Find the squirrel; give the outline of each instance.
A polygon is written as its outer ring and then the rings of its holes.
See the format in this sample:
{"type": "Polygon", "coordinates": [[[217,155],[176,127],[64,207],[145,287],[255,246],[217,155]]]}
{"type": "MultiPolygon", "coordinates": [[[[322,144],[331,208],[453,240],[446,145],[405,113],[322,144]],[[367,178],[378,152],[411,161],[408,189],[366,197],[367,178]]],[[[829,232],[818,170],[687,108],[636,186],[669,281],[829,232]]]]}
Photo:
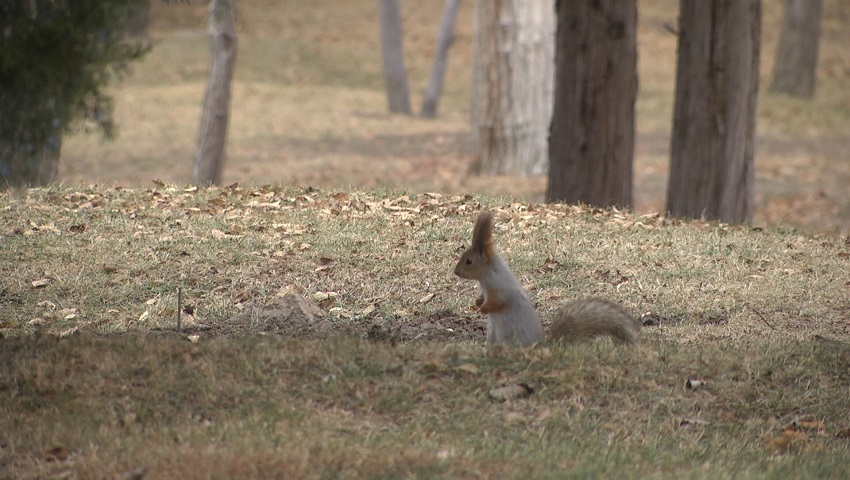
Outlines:
{"type": "MultiPolygon", "coordinates": [[[[516,343],[526,347],[544,339],[544,332],[541,322],[529,297],[522,285],[496,250],[493,241],[493,213],[486,209],[478,215],[473,231],[472,245],[461,256],[453,271],[460,278],[479,281],[482,293],[476,300],[476,305],[487,318],[487,340],[489,344],[516,343]]],[[[602,335],[607,335],[626,344],[638,341],[641,323],[622,306],[600,298],[589,298],[572,302],[562,307],[555,315],[547,337],[553,340],[575,341],[602,335]]]]}

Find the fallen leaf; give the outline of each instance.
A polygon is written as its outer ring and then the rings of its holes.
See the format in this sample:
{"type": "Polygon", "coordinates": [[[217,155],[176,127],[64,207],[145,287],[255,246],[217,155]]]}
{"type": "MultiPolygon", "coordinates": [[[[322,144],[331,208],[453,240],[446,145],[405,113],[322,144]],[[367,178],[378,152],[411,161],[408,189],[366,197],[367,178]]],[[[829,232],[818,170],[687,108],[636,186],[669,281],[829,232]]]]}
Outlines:
{"type": "Polygon", "coordinates": [[[188,341],[189,341],[192,343],[196,343],[199,341],[200,337],[200,335],[196,334],[191,334],[193,335],[189,335],[186,337],[188,341]]]}
{"type": "Polygon", "coordinates": [[[55,446],[45,451],[45,459],[50,462],[55,461],[64,461],[68,459],[71,453],[70,450],[65,447],[61,446],[55,446]]]}
{"type": "Polygon", "coordinates": [[[353,315],[348,311],[340,307],[334,307],[329,309],[330,314],[343,319],[350,319],[353,315]]]}
{"type": "Polygon", "coordinates": [[[442,449],[437,452],[437,458],[440,460],[446,460],[455,456],[456,454],[454,449],[452,448],[448,448],[450,449],[442,449]]]}
{"type": "Polygon", "coordinates": [[[419,303],[422,304],[428,303],[430,301],[435,297],[435,293],[431,293],[419,299],[419,303]]]}
{"type": "Polygon", "coordinates": [[[332,304],[333,305],[338,294],[335,292],[315,292],[312,298],[321,308],[326,309],[330,308],[332,304]]]}
{"type": "Polygon", "coordinates": [[[778,453],[786,453],[799,444],[805,442],[807,437],[806,433],[797,431],[790,429],[784,430],[779,436],[767,440],[767,445],[778,453]]]}
{"type": "Polygon", "coordinates": [[[551,409],[547,407],[546,407],[541,410],[538,411],[535,415],[536,420],[541,421],[542,421],[546,419],[551,416],[551,409]]]}
{"type": "Polygon", "coordinates": [[[64,338],[75,334],[80,330],[76,327],[72,327],[59,333],[59,338],[64,338]]]}
{"type": "Polygon", "coordinates": [[[529,397],[534,391],[531,387],[524,383],[519,383],[517,384],[508,384],[491,389],[488,395],[491,399],[502,402],[517,399],[529,397]]]}
{"type": "Polygon", "coordinates": [[[692,418],[684,418],[679,421],[678,427],[699,426],[703,426],[708,425],[711,423],[706,421],[698,419],[692,418]]]}
{"type": "Polygon", "coordinates": [[[470,363],[466,363],[460,365],[456,367],[456,370],[468,373],[475,374],[479,373],[479,368],[474,364],[470,363]]]}
{"type": "Polygon", "coordinates": [[[824,431],[825,425],[823,421],[814,420],[806,418],[799,418],[792,421],[784,427],[785,430],[808,431],[815,431],[813,432],[824,431]]]}
{"type": "Polygon", "coordinates": [[[505,413],[503,417],[506,423],[512,423],[524,420],[526,416],[520,412],[510,411],[505,413]]]}
{"type": "Polygon", "coordinates": [[[686,381],[685,388],[695,390],[705,385],[705,381],[704,380],[696,379],[690,379],[690,378],[686,381]]]}
{"type": "Polygon", "coordinates": [[[318,260],[318,264],[321,266],[329,265],[334,263],[337,261],[333,259],[326,257],[320,257],[318,260]]]}
{"type": "Polygon", "coordinates": [[[32,287],[37,289],[39,288],[43,288],[50,284],[52,279],[48,278],[43,278],[41,279],[35,280],[31,282],[32,287]]]}

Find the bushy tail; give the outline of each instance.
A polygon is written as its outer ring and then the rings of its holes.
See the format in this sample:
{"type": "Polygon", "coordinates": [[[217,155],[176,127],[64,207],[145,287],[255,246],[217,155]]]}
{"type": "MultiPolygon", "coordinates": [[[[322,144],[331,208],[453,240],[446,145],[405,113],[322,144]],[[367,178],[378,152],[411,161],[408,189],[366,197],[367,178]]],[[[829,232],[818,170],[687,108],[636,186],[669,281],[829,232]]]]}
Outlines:
{"type": "Polygon", "coordinates": [[[641,324],[639,320],[618,304],[606,300],[596,298],[592,298],[568,303],[555,314],[549,335],[551,339],[570,341],[577,341],[593,337],[606,335],[625,343],[633,343],[639,340],[641,324]]]}

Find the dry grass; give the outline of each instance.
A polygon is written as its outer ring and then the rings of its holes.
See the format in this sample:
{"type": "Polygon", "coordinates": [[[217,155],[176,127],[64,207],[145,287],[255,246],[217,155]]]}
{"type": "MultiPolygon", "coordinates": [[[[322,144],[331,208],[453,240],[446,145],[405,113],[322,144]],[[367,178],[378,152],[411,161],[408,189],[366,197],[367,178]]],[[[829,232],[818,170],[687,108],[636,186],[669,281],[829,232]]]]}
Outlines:
{"type": "Polygon", "coordinates": [[[146,468],[146,478],[240,478],[553,477],[574,476],[839,478],[846,475],[850,400],[850,308],[850,242],[846,237],[801,235],[792,231],[752,229],[566,206],[543,206],[486,198],[394,193],[320,192],[278,187],[195,190],[162,185],[152,190],[41,188],[0,197],[0,270],[0,330],[7,338],[0,341],[0,478],[109,478],[146,468]],[[546,314],[568,298],[594,294],[614,299],[648,316],[642,342],[631,349],[604,340],[570,347],[541,346],[527,351],[485,349],[479,318],[467,308],[475,297],[474,285],[451,276],[452,263],[469,239],[472,218],[482,204],[497,210],[497,243],[546,314]],[[232,315],[275,302],[280,293],[295,290],[310,298],[321,291],[335,293],[321,320],[337,328],[326,336],[259,335],[251,324],[220,331],[232,315]],[[519,381],[536,390],[530,398],[502,403],[488,399],[490,388],[519,381]],[[196,344],[173,332],[178,285],[194,315],[183,315],[190,332],[200,335],[196,344]],[[419,331],[403,340],[366,340],[373,327],[419,331]],[[690,377],[707,383],[698,390],[684,388],[690,377]]]}
{"type": "MultiPolygon", "coordinates": [[[[202,190],[149,183],[154,178],[177,183],[188,177],[207,62],[203,6],[153,4],[157,48],[126,82],[115,88],[121,137],[113,144],[75,135],[63,145],[62,176],[67,185],[0,195],[0,478],[588,478],[844,478],[848,475],[850,390],[850,241],[845,234],[812,235],[781,227],[754,228],[672,220],[652,213],[663,206],[676,39],[663,26],[677,16],[675,0],[641,0],[636,214],[571,206],[541,206],[521,199],[540,199],[544,179],[465,178],[472,2],[464,2],[439,122],[386,115],[378,64],[376,2],[356,1],[327,5],[292,0],[241,5],[240,46],[226,180],[243,186],[202,190]],[[476,287],[451,275],[452,264],[469,240],[472,218],[482,206],[497,210],[497,243],[545,316],[569,298],[599,294],[644,315],[643,341],[630,349],[605,340],[569,347],[541,345],[529,350],[485,349],[481,319],[470,309],[476,287]],[[313,332],[282,322],[275,331],[262,328],[262,313],[293,291],[320,302],[323,312],[313,332]],[[535,389],[530,398],[497,403],[487,393],[498,385],[520,382],[535,389]],[[178,286],[183,291],[183,333],[175,333],[178,286]],[[702,388],[685,389],[687,379],[704,380],[702,388]],[[482,191],[507,198],[464,194],[482,191]],[[258,187],[273,181],[293,186],[258,187]],[[97,181],[107,186],[74,187],[97,181]]],[[[847,0],[826,1],[819,92],[812,102],[761,95],[757,162],[757,222],[833,231],[847,228],[850,211],[847,196],[848,61],[847,0]]],[[[407,59],[415,99],[426,78],[440,3],[404,1],[407,59]]],[[[764,86],[769,78],[780,2],[765,2],[764,86]]]]}

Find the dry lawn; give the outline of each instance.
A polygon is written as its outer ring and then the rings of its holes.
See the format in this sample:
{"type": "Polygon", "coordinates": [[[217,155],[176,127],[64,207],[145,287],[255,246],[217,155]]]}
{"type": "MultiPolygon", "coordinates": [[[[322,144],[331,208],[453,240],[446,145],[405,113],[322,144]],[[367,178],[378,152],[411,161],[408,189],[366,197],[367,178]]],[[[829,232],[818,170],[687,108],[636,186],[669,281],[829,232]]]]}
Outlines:
{"type": "Polygon", "coordinates": [[[728,226],[566,206],[543,206],[482,197],[423,194],[336,192],[274,187],[195,190],[164,185],[149,189],[37,189],[0,196],[0,327],[5,339],[0,340],[0,478],[248,478],[546,477],[844,478],[850,449],[850,341],[850,241],[847,237],[802,235],[791,231],[728,226]],[[573,346],[540,345],[529,350],[485,349],[481,319],[469,308],[476,294],[474,285],[451,276],[452,264],[469,239],[472,218],[482,206],[497,210],[497,243],[546,316],[568,298],[598,294],[621,302],[645,319],[643,340],[632,349],[604,340],[573,346]],[[295,291],[317,304],[320,311],[313,324],[265,315],[295,291]],[[519,382],[534,389],[530,397],[502,402],[489,398],[491,389],[519,382]],[[177,287],[183,291],[182,333],[176,333],[177,287]],[[688,379],[705,381],[701,388],[687,389],[688,379]]]}
{"type": "MultiPolygon", "coordinates": [[[[240,49],[235,82],[225,184],[261,185],[272,183],[340,189],[398,188],[421,192],[506,194],[518,200],[541,201],[545,185],[545,178],[476,178],[465,175],[471,154],[467,140],[472,35],[473,1],[463,3],[457,27],[457,40],[452,47],[439,119],[432,121],[386,114],[378,47],[377,2],[362,0],[335,3],[259,0],[240,5],[240,49]]],[[[767,94],[781,15],[781,2],[764,2],[762,73],[756,160],[755,224],[780,225],[821,232],[850,230],[850,156],[850,53],[850,0],[826,0],[817,94],[810,102],[767,94]]],[[[178,184],[188,180],[199,120],[208,59],[204,6],[154,2],[152,33],[158,46],[114,91],[121,134],[114,143],[104,143],[95,136],[79,134],[66,139],[59,175],[66,184],[150,186],[152,178],[178,184]]],[[[635,209],[640,213],[663,211],[674,84],[676,37],[667,30],[677,22],[677,0],[640,0],[638,96],[635,209]]],[[[406,57],[415,109],[427,80],[442,3],[403,1],[406,57]]]]}
{"type": "MultiPolygon", "coordinates": [[[[811,102],[761,95],[757,161],[756,228],[678,221],[651,212],[663,208],[676,41],[664,24],[676,21],[675,0],[641,0],[636,213],[539,203],[545,180],[465,177],[472,2],[464,2],[438,121],[386,115],[377,55],[376,1],[314,2],[292,1],[240,3],[240,47],[225,182],[240,185],[204,190],[174,186],[188,179],[207,62],[203,7],[154,2],[153,31],[159,45],[125,82],[114,87],[121,135],[113,144],[80,134],[63,145],[62,185],[0,195],[0,479],[83,478],[157,479],[264,478],[847,478],[850,473],[850,264],[848,163],[850,2],[826,0],[818,94],[811,102]],[[542,344],[530,349],[485,348],[483,322],[471,308],[477,287],[450,274],[454,262],[469,240],[473,217],[484,206],[496,210],[498,245],[545,317],[568,299],[593,295],[615,300],[642,316],[645,326],[640,344],[627,348],[606,340],[568,346],[542,344]],[[529,397],[497,401],[489,393],[503,384],[532,388],[529,397]],[[294,294],[303,297],[304,312],[292,311],[294,294]]],[[[403,1],[408,65],[414,94],[423,90],[441,3],[403,1]]],[[[767,80],[775,44],[780,2],[765,2],[763,69],[767,80]]]]}

